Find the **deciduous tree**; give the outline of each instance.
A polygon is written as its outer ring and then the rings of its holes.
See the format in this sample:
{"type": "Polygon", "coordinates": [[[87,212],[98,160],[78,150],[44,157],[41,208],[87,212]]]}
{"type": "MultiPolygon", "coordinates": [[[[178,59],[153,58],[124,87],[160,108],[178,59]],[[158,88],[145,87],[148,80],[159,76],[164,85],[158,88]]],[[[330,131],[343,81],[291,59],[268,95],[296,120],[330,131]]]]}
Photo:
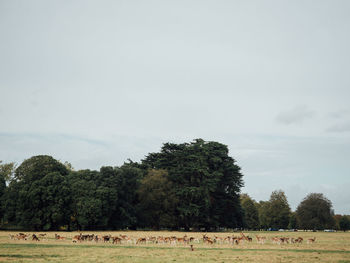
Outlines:
{"type": "Polygon", "coordinates": [[[64,207],[68,203],[64,200],[70,196],[65,186],[65,178],[68,172],[64,165],[50,156],[44,155],[32,157],[26,160],[15,170],[15,174],[8,187],[7,200],[4,207],[8,208],[6,218],[21,226],[37,230],[51,230],[67,222],[64,213],[64,207]]]}
{"type": "Polygon", "coordinates": [[[307,229],[323,229],[332,228],[336,225],[333,217],[334,213],[332,209],[332,205],[331,201],[326,198],[322,193],[312,193],[305,197],[304,199],[298,206],[296,212],[297,216],[298,228],[307,229]]]}
{"type": "Polygon", "coordinates": [[[248,194],[242,194],[240,198],[243,211],[244,215],[243,219],[244,224],[244,228],[251,229],[259,229],[259,215],[256,203],[248,194]]]}
{"type": "Polygon", "coordinates": [[[350,220],[349,216],[345,215],[344,215],[340,218],[339,223],[339,225],[340,229],[344,231],[344,232],[348,230],[350,230],[350,220]]]}

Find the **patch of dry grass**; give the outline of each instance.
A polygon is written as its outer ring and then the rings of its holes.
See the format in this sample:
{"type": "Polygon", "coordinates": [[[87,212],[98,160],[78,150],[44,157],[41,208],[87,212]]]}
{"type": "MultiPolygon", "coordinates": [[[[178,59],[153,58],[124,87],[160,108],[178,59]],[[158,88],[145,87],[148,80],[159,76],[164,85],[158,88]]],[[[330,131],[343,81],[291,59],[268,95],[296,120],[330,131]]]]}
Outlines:
{"type": "MultiPolygon", "coordinates": [[[[72,243],[71,238],[80,233],[74,232],[63,232],[59,233],[66,240],[55,240],[55,232],[46,232],[48,240],[35,241],[13,240],[9,239],[9,234],[16,234],[16,232],[8,232],[2,231],[0,235],[0,261],[13,262],[260,262],[350,262],[350,233],[298,232],[250,232],[245,234],[253,237],[253,242],[246,242],[236,245],[226,243],[209,245],[202,242],[194,244],[194,251],[191,251],[188,244],[153,244],[153,243],[137,245],[133,243],[116,244],[99,242],[90,242],[72,243]],[[300,236],[304,238],[304,242],[300,244],[274,244],[270,241],[273,236],[296,238],[300,236]],[[266,237],[268,241],[264,244],[257,244],[255,234],[266,237]],[[316,236],[316,242],[312,244],[306,244],[306,239],[316,236]]],[[[186,236],[201,239],[204,233],[161,232],[123,231],[111,232],[86,232],[82,234],[91,234],[119,236],[121,234],[125,234],[135,240],[140,237],[165,236],[174,236],[181,237],[186,236]]],[[[225,237],[229,235],[239,236],[239,233],[206,233],[210,237],[225,237]]],[[[26,234],[32,235],[32,231],[26,234]]]]}

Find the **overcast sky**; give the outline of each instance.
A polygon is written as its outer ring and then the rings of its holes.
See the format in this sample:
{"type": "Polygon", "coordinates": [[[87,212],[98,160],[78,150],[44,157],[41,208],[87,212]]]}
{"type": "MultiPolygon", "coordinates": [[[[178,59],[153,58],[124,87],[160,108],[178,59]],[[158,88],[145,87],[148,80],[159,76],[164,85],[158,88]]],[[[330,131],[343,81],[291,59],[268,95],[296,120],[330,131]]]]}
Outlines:
{"type": "Polygon", "coordinates": [[[106,165],[119,166],[129,158],[137,162],[150,152],[159,151],[164,142],[189,142],[196,138],[228,144],[231,155],[243,170],[245,186],[242,190],[258,201],[268,200],[272,190],[283,189],[293,210],[308,193],[315,192],[324,193],[332,202],[336,213],[350,213],[350,1],[307,1],[261,1],[202,1],[131,1],[33,1],[0,0],[0,161],[21,163],[25,159],[38,154],[48,154],[62,161],[69,161],[75,169],[97,169],[106,165]]]}

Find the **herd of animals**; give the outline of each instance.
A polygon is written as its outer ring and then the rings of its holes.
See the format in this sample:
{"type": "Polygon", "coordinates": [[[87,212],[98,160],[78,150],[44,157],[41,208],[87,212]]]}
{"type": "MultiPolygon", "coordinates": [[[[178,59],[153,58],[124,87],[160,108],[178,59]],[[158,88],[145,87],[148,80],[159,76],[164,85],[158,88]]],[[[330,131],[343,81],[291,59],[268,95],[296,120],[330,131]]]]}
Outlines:
{"type": "MultiPolygon", "coordinates": [[[[182,244],[190,244],[192,249],[194,244],[198,244],[202,243],[211,245],[216,244],[228,244],[237,245],[248,242],[249,243],[253,242],[253,237],[246,235],[242,232],[239,236],[229,235],[231,236],[222,237],[216,236],[210,237],[205,234],[201,238],[189,237],[186,235],[182,237],[170,236],[162,236],[154,237],[156,236],[147,237],[133,238],[127,235],[121,234],[117,236],[107,235],[83,234],[76,235],[71,238],[67,238],[58,234],[55,234],[54,240],[70,240],[74,243],[87,242],[98,242],[118,244],[130,244],[128,245],[136,244],[169,244],[173,245],[182,244]]],[[[300,237],[296,238],[292,237],[272,237],[268,239],[267,237],[255,235],[256,242],[259,244],[264,244],[269,241],[274,244],[286,244],[295,243],[300,244],[304,242],[304,238],[300,237]]],[[[10,234],[9,238],[13,240],[24,240],[41,241],[39,240],[48,241],[48,235],[43,233],[37,234],[31,234],[19,233],[17,234],[10,234]]],[[[305,239],[308,244],[314,243],[317,237],[305,239]]]]}

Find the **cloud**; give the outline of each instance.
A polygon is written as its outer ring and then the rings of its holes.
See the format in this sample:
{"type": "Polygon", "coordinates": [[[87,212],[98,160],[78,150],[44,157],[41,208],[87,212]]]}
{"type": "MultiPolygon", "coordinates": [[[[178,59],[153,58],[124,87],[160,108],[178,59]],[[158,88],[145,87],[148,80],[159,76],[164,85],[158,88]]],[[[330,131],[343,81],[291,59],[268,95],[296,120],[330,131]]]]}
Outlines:
{"type": "Polygon", "coordinates": [[[338,119],[343,118],[350,115],[350,110],[343,109],[341,110],[335,111],[330,113],[329,116],[333,118],[334,119],[338,119]]]}
{"type": "Polygon", "coordinates": [[[276,118],[277,122],[287,125],[294,124],[298,124],[303,122],[308,119],[312,118],[314,116],[314,112],[311,110],[305,105],[298,105],[292,109],[279,113],[276,118]]]}
{"type": "Polygon", "coordinates": [[[332,126],[327,129],[328,132],[338,132],[336,133],[350,132],[350,121],[346,121],[348,122],[338,123],[332,126]]]}
{"type": "Polygon", "coordinates": [[[98,169],[102,166],[119,166],[129,159],[136,161],[143,159],[148,152],[154,152],[158,151],[164,141],[160,138],[156,137],[145,139],[144,137],[126,136],[115,136],[101,139],[92,137],[81,136],[73,134],[47,133],[36,134],[34,133],[12,133],[0,131],[0,160],[7,162],[15,162],[19,164],[24,160],[32,156],[44,154],[50,155],[61,161],[69,161],[75,169],[98,169]]]}

